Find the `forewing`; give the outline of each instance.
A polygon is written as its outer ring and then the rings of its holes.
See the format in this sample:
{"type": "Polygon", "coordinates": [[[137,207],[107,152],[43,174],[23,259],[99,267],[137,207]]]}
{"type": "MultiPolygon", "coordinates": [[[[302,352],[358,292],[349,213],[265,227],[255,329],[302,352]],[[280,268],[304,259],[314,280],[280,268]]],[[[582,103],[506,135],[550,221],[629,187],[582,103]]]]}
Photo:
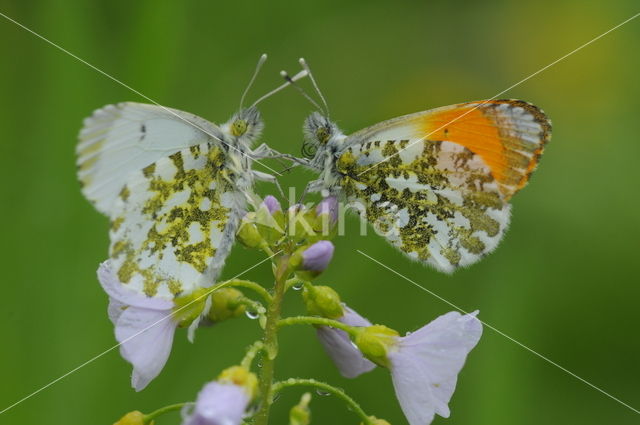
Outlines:
{"type": "Polygon", "coordinates": [[[149,296],[169,298],[214,284],[233,242],[239,219],[244,207],[243,196],[237,193],[233,181],[234,177],[225,166],[226,157],[225,150],[216,145],[202,144],[179,151],[131,174],[127,183],[120,193],[115,203],[112,221],[110,254],[113,266],[121,282],[132,289],[149,296]]]}
{"type": "Polygon", "coordinates": [[[540,156],[551,135],[551,123],[544,113],[535,106],[521,100],[491,100],[463,103],[412,114],[380,123],[349,136],[346,141],[347,145],[361,144],[367,141],[408,140],[407,146],[422,140],[447,141],[460,145],[478,156],[489,169],[503,197],[507,200],[525,185],[537,165],[540,156]]]}
{"type": "Polygon", "coordinates": [[[182,149],[203,143],[219,143],[221,136],[219,128],[213,124],[192,114],[177,110],[158,106],[128,102],[114,105],[109,105],[95,111],[92,116],[85,119],[83,127],[79,135],[79,143],[76,148],[77,154],[78,177],[82,185],[82,192],[100,212],[111,217],[115,199],[123,187],[130,173],[141,169],[163,157],[168,156],[182,149]]]}
{"type": "Polygon", "coordinates": [[[441,271],[450,272],[456,268],[474,263],[496,247],[508,225],[510,208],[489,169],[479,156],[463,146],[448,141],[419,141],[410,146],[408,140],[388,141],[373,140],[362,144],[352,144],[341,154],[336,163],[337,170],[341,176],[339,183],[350,202],[363,212],[376,231],[411,258],[431,265],[441,271]]]}

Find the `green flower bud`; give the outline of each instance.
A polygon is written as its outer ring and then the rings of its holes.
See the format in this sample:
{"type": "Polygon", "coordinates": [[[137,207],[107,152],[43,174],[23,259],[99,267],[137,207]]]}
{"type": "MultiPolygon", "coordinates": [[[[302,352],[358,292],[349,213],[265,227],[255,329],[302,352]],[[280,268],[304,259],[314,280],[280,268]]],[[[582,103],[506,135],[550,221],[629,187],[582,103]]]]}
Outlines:
{"type": "Polygon", "coordinates": [[[223,288],[214,292],[211,296],[212,303],[208,315],[209,319],[214,322],[219,322],[231,318],[237,317],[245,312],[245,305],[239,302],[244,296],[242,292],[234,288],[223,288]]]}
{"type": "Polygon", "coordinates": [[[309,425],[311,420],[311,414],[310,410],[308,406],[311,399],[311,393],[304,393],[299,403],[291,408],[289,416],[289,425],[309,425]]]}
{"type": "Polygon", "coordinates": [[[293,241],[297,243],[307,240],[311,240],[319,235],[314,230],[314,226],[316,223],[316,214],[314,210],[307,210],[301,205],[294,205],[288,209],[287,214],[288,214],[287,229],[288,237],[293,241]]]}
{"type": "MultiPolygon", "coordinates": [[[[128,413],[119,420],[112,425],[145,425],[144,418],[146,416],[139,411],[133,411],[128,413]]],[[[155,421],[151,421],[148,425],[153,425],[155,421]]]]}
{"type": "Polygon", "coordinates": [[[222,382],[228,382],[245,388],[250,397],[251,401],[255,398],[258,392],[258,379],[256,375],[243,366],[233,366],[226,369],[219,375],[218,380],[222,382]]]}
{"type": "MultiPolygon", "coordinates": [[[[389,425],[391,424],[387,421],[383,419],[379,419],[374,416],[370,416],[369,419],[370,420],[370,424],[375,425],[389,425]]],[[[361,423],[361,425],[365,425],[363,424],[361,423]]]]}
{"type": "Polygon", "coordinates": [[[284,215],[281,210],[270,211],[267,205],[262,205],[255,214],[255,221],[256,229],[264,240],[271,246],[277,244],[282,238],[284,234],[284,215]]]}
{"type": "Polygon", "coordinates": [[[317,286],[307,285],[304,289],[302,295],[305,306],[307,311],[310,315],[323,317],[331,319],[336,319],[343,316],[344,312],[340,298],[337,292],[328,286],[317,286]]]}
{"type": "Polygon", "coordinates": [[[200,288],[187,295],[178,297],[174,301],[175,305],[174,310],[176,312],[174,316],[177,321],[179,327],[188,327],[194,320],[200,316],[204,309],[207,296],[204,295],[211,289],[204,288],[200,288]]]}
{"type": "Polygon", "coordinates": [[[249,248],[254,248],[261,247],[265,242],[263,237],[258,230],[255,222],[256,214],[252,212],[246,214],[242,220],[236,235],[238,241],[244,245],[249,248]]]}
{"type": "Polygon", "coordinates": [[[358,332],[355,338],[354,342],[363,355],[373,362],[380,366],[389,367],[388,352],[394,349],[399,336],[398,332],[383,325],[375,325],[367,327],[358,328],[358,332]]]}

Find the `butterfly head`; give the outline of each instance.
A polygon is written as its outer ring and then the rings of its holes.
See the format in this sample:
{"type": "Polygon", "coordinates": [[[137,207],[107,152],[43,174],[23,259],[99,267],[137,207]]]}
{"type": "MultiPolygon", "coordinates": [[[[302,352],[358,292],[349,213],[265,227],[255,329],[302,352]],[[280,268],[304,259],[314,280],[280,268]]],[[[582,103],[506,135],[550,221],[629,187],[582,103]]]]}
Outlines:
{"type": "Polygon", "coordinates": [[[324,151],[331,145],[339,131],[335,124],[326,117],[318,112],[314,112],[306,119],[303,127],[304,137],[302,152],[305,157],[312,158],[320,151],[324,151]]]}
{"type": "Polygon", "coordinates": [[[227,123],[229,133],[241,143],[242,143],[249,147],[260,135],[264,126],[260,113],[257,108],[251,106],[250,108],[242,109],[232,117],[230,121],[227,123]]]}

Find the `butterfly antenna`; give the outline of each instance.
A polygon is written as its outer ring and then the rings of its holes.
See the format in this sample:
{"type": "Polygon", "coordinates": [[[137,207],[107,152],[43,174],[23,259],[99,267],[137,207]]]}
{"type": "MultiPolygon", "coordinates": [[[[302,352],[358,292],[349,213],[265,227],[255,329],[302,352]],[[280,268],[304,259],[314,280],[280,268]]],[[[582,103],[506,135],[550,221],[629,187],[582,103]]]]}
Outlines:
{"type": "Polygon", "coordinates": [[[311,72],[310,68],[304,59],[305,58],[300,58],[299,61],[300,64],[307,73],[315,89],[322,101],[324,108],[325,116],[329,119],[329,108],[325,98],[320,90],[318,85],[311,72]]]}
{"type": "Polygon", "coordinates": [[[244,102],[245,98],[253,84],[260,70],[264,63],[267,59],[267,54],[263,53],[259,59],[254,72],[247,86],[242,95],[240,102],[240,109],[242,109],[244,102]]]}
{"type": "MultiPolygon", "coordinates": [[[[290,84],[301,93],[303,97],[309,101],[316,109],[321,110],[323,110],[322,109],[317,102],[310,97],[301,87],[296,84],[295,83],[294,79],[291,78],[286,71],[282,71],[281,70],[280,75],[290,84]]],[[[304,72],[308,73],[308,71],[304,70],[300,72],[304,72]]]]}
{"type": "Polygon", "coordinates": [[[298,72],[295,76],[289,79],[283,84],[271,91],[261,97],[250,106],[253,107],[267,98],[287,87],[290,85],[295,85],[294,83],[299,80],[307,76],[308,74],[307,70],[303,70],[298,72]]]}

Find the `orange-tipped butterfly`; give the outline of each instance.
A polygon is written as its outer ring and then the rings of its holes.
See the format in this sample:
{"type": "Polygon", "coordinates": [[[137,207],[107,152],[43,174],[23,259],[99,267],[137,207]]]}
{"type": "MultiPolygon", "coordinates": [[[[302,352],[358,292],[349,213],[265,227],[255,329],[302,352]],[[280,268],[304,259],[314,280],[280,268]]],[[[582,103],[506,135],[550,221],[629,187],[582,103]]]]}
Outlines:
{"type": "MultiPolygon", "coordinates": [[[[509,199],[528,182],[551,135],[551,123],[544,113],[534,105],[520,100],[492,100],[462,103],[403,116],[379,123],[349,135],[343,134],[329,118],[325,100],[320,93],[325,106],[324,113],[314,112],[305,120],[303,152],[308,158],[296,161],[320,173],[320,178],[310,183],[306,190],[313,191],[326,190],[356,205],[378,233],[382,235],[394,246],[411,258],[430,265],[443,272],[452,272],[458,267],[473,264],[497,246],[509,224],[510,214],[509,199]]],[[[317,86],[305,62],[301,60],[317,90],[317,86]]]]}

